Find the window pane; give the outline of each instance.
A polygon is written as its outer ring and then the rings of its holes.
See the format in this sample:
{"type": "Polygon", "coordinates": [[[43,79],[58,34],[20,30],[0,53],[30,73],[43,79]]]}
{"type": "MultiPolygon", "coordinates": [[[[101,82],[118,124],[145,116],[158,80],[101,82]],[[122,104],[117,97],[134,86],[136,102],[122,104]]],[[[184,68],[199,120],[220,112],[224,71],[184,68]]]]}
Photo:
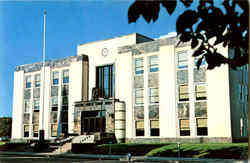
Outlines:
{"type": "Polygon", "coordinates": [[[188,93],[188,85],[180,85],[179,87],[179,91],[181,94],[184,93],[188,93]]]}
{"type": "Polygon", "coordinates": [[[135,92],[135,96],[138,97],[143,97],[143,89],[136,89],[135,92]]]}
{"type": "Polygon", "coordinates": [[[39,105],[39,100],[34,100],[34,110],[39,110],[40,106],[39,105]]]}
{"type": "Polygon", "coordinates": [[[158,89],[158,88],[150,88],[150,96],[158,96],[158,92],[159,94],[158,89]]]}
{"type": "Polygon", "coordinates": [[[150,64],[151,65],[156,65],[154,64],[158,65],[158,56],[152,56],[149,58],[150,62],[149,60],[150,64]]]}
{"type": "Polygon", "coordinates": [[[24,112],[29,112],[30,106],[30,101],[26,100],[24,102],[24,112]]]}
{"type": "Polygon", "coordinates": [[[136,98],[136,99],[135,103],[138,104],[143,104],[144,102],[144,101],[143,97],[140,97],[136,98]]]}
{"type": "Polygon", "coordinates": [[[56,97],[52,97],[51,100],[51,105],[53,106],[57,106],[58,104],[58,98],[56,97]]]}
{"type": "Polygon", "coordinates": [[[136,123],[135,127],[138,129],[144,129],[144,121],[136,121],[136,123]]]}
{"type": "Polygon", "coordinates": [[[135,59],[135,73],[138,74],[143,74],[144,73],[143,66],[143,58],[139,58],[135,59]]]}
{"type": "Polygon", "coordinates": [[[38,75],[35,75],[35,87],[40,87],[40,74],[36,74],[38,75]]]}
{"type": "Polygon", "coordinates": [[[53,73],[53,79],[58,79],[59,77],[59,73],[60,72],[56,71],[54,72],[53,73]]]}
{"type": "Polygon", "coordinates": [[[181,68],[186,68],[188,64],[187,60],[188,60],[187,56],[187,52],[186,51],[182,51],[177,53],[178,59],[178,67],[181,68]]]}
{"type": "Polygon", "coordinates": [[[159,128],[159,121],[157,120],[153,120],[149,121],[151,122],[151,128],[159,128]]]}
{"type": "Polygon", "coordinates": [[[69,77],[69,70],[64,70],[63,73],[63,77],[69,77]]]}
{"type": "Polygon", "coordinates": [[[31,76],[26,76],[25,79],[25,87],[27,88],[31,88],[31,76]]]}
{"type": "Polygon", "coordinates": [[[69,86],[67,85],[63,85],[62,88],[62,96],[67,96],[68,94],[69,86]]]}
{"type": "Polygon", "coordinates": [[[29,132],[29,125],[24,125],[24,132],[29,132]]]}
{"type": "Polygon", "coordinates": [[[135,60],[135,67],[143,67],[143,58],[138,58],[136,59],[135,60]]]}
{"type": "Polygon", "coordinates": [[[185,130],[189,130],[190,126],[189,128],[189,119],[181,119],[180,122],[180,129],[185,130]]]}

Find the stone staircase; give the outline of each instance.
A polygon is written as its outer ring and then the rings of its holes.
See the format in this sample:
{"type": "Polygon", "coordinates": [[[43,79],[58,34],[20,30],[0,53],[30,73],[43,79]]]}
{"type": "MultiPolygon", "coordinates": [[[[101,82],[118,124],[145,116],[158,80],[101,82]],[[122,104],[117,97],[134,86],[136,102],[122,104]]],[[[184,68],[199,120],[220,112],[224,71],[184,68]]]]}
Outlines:
{"type": "Polygon", "coordinates": [[[52,152],[54,153],[65,153],[71,151],[72,147],[72,142],[68,142],[64,144],[61,146],[57,146],[59,147],[52,152]]]}
{"type": "Polygon", "coordinates": [[[58,140],[56,142],[57,144],[55,145],[51,145],[55,148],[54,149],[52,153],[63,153],[71,151],[72,147],[72,140],[74,137],[72,136],[64,139],[58,140]]]}

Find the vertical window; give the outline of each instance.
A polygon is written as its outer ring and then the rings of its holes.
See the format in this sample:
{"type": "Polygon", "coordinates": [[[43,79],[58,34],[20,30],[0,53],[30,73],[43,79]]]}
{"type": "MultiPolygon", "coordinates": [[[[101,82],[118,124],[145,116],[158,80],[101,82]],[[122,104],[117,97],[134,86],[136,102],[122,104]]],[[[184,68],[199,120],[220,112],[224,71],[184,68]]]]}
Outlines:
{"type": "Polygon", "coordinates": [[[34,111],[39,111],[40,108],[39,99],[34,99],[34,111]]]}
{"type": "Polygon", "coordinates": [[[179,51],[181,52],[177,52],[178,60],[178,68],[187,68],[188,66],[188,60],[187,51],[179,51]]]}
{"type": "Polygon", "coordinates": [[[150,123],[150,127],[151,133],[150,131],[150,136],[159,136],[160,135],[159,128],[159,120],[151,120],[150,123]]]}
{"type": "Polygon", "coordinates": [[[200,136],[207,136],[208,135],[207,120],[206,118],[197,118],[197,135],[200,136]]]}
{"type": "Polygon", "coordinates": [[[159,93],[158,88],[149,88],[149,96],[150,104],[154,104],[159,103],[159,93]]]}
{"type": "Polygon", "coordinates": [[[69,87],[68,85],[62,85],[62,96],[67,96],[68,95],[69,87]]]}
{"type": "Polygon", "coordinates": [[[24,137],[29,137],[29,125],[24,125],[24,137]]]}
{"type": "Polygon", "coordinates": [[[29,113],[30,109],[30,101],[28,100],[24,100],[24,113],[29,113]]]}
{"type": "Polygon", "coordinates": [[[142,88],[135,88],[135,104],[138,105],[143,105],[144,103],[144,89],[142,88]]]}
{"type": "Polygon", "coordinates": [[[51,108],[52,106],[51,110],[53,111],[57,111],[58,109],[58,98],[56,95],[55,97],[51,97],[51,108]]]}
{"type": "Polygon", "coordinates": [[[137,123],[135,124],[136,132],[136,136],[144,136],[144,120],[138,120],[134,123],[137,123]]]}
{"type": "Polygon", "coordinates": [[[101,66],[96,68],[96,86],[97,88],[101,88],[103,89],[105,93],[105,97],[113,97],[114,95],[114,89],[115,85],[114,80],[114,69],[113,65],[109,65],[105,66],[101,66]]]}
{"type": "Polygon", "coordinates": [[[62,99],[62,104],[63,106],[68,105],[68,96],[63,96],[62,99]]]}
{"type": "Polygon", "coordinates": [[[36,74],[38,75],[35,75],[35,87],[40,87],[40,74],[36,74]]]}
{"type": "Polygon", "coordinates": [[[149,59],[149,72],[158,72],[159,68],[158,67],[158,56],[150,56],[149,59]]]}
{"type": "Polygon", "coordinates": [[[189,119],[180,119],[179,123],[180,121],[180,136],[190,136],[190,130],[189,123],[189,119]]]}
{"type": "Polygon", "coordinates": [[[29,75],[30,76],[26,76],[25,79],[25,88],[31,88],[31,76],[29,75]]]}
{"type": "Polygon", "coordinates": [[[69,70],[63,70],[63,84],[65,84],[69,83],[69,70]]]}
{"type": "Polygon", "coordinates": [[[205,85],[201,84],[200,85],[196,85],[195,89],[196,93],[196,100],[205,100],[206,98],[206,89],[205,85]]]}
{"type": "Polygon", "coordinates": [[[188,85],[186,84],[184,85],[179,85],[179,101],[188,101],[189,99],[188,89],[188,85]]]}
{"type": "Polygon", "coordinates": [[[57,127],[58,129],[57,124],[51,124],[51,135],[52,137],[56,137],[57,135],[57,127]]]}
{"type": "Polygon", "coordinates": [[[38,137],[38,124],[34,124],[33,127],[33,137],[38,137]]]}
{"type": "Polygon", "coordinates": [[[59,81],[59,72],[58,71],[54,71],[52,76],[53,82],[52,80],[53,84],[54,85],[58,85],[59,81]]]}
{"type": "Polygon", "coordinates": [[[136,58],[135,61],[135,73],[136,75],[143,74],[144,73],[143,58],[136,58]]]}

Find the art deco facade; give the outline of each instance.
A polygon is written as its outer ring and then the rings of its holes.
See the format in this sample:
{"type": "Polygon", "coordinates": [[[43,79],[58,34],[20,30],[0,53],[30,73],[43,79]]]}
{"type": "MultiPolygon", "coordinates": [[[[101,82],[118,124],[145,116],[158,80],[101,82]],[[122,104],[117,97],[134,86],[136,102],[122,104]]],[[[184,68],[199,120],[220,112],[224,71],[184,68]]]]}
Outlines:
{"type": "MultiPolygon", "coordinates": [[[[15,70],[13,109],[13,128],[12,139],[30,138],[29,139],[37,138],[38,129],[45,128],[45,139],[52,139],[62,133],[76,133],[80,134],[109,133],[124,139],[128,142],[143,142],[147,141],[154,142],[184,141],[201,142],[231,142],[235,138],[247,136],[248,80],[248,67],[244,66],[237,71],[232,70],[226,65],[210,70],[206,70],[206,65],[204,61],[198,71],[195,65],[196,61],[192,56],[193,51],[188,43],[176,46],[178,41],[176,37],[169,37],[155,40],[138,34],[132,34],[124,36],[78,45],[77,56],[69,57],[65,59],[47,62],[45,69],[45,92],[42,86],[43,80],[41,63],[19,66],[15,70]],[[104,99],[93,100],[93,88],[101,88],[105,93],[104,99]],[[41,109],[43,105],[45,110],[41,109]]],[[[234,50],[218,46],[218,51],[227,57],[232,54],[234,50]]]]}

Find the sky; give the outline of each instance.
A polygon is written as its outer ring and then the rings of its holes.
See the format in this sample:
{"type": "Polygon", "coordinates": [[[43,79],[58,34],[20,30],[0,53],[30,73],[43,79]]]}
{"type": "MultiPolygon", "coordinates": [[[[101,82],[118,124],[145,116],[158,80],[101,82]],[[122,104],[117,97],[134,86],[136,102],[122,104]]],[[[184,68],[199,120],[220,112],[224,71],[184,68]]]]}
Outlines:
{"type": "Polygon", "coordinates": [[[137,32],[152,38],[158,38],[161,36],[175,31],[175,24],[177,17],[184,11],[184,7],[181,3],[170,17],[164,8],[161,8],[158,20],[154,23],[147,23],[141,16],[136,23],[128,24],[128,20],[127,15],[129,6],[135,1],[133,0],[70,0],[43,0],[39,1],[31,0],[24,0],[14,1],[0,0],[0,117],[12,116],[13,91],[14,75],[15,67],[19,65],[28,64],[42,61],[43,23],[43,12],[47,10],[46,37],[46,60],[51,60],[76,55],[77,51],[77,45],[90,42],[129,34],[137,32]]]}

